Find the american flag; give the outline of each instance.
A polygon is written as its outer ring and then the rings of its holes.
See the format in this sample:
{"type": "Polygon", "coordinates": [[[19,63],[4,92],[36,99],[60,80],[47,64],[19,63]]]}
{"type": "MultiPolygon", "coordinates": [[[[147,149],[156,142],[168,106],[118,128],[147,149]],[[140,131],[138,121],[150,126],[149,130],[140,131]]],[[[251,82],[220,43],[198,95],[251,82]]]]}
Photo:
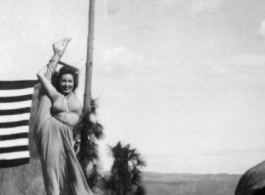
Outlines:
{"type": "Polygon", "coordinates": [[[0,81],[0,168],[12,167],[24,164],[29,163],[30,156],[29,149],[29,140],[28,136],[29,132],[29,127],[30,111],[32,104],[32,98],[34,89],[34,85],[37,84],[37,80],[25,80],[23,81],[0,81]]]}

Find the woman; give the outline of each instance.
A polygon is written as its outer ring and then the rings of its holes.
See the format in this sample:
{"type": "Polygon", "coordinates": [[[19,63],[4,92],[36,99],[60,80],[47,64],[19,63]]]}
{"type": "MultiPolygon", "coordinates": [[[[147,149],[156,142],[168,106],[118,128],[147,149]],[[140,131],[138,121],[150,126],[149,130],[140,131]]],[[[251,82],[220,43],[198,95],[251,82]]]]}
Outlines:
{"type": "Polygon", "coordinates": [[[44,183],[47,195],[93,195],[87,184],[85,177],[77,159],[73,147],[73,129],[78,122],[82,111],[82,105],[78,99],[81,93],[79,93],[78,80],[80,80],[80,73],[77,68],[66,66],[62,67],[55,79],[55,83],[54,86],[51,82],[59,61],[65,50],[67,45],[71,39],[70,38],[66,38],[61,41],[53,44],[54,54],[47,66],[38,72],[37,76],[41,84],[41,88],[39,94],[39,105],[36,118],[35,129],[35,138],[37,145],[42,166],[42,168],[44,183]]]}

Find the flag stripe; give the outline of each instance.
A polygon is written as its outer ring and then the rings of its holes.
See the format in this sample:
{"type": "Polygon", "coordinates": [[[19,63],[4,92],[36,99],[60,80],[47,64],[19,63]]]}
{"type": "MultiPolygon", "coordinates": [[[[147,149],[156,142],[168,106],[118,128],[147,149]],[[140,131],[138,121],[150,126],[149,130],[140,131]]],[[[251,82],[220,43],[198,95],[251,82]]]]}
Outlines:
{"type": "Polygon", "coordinates": [[[0,148],[0,153],[8,153],[13,152],[24,151],[28,151],[29,147],[28,149],[28,146],[14,146],[16,147],[12,147],[0,148]]]}
{"type": "Polygon", "coordinates": [[[16,121],[28,120],[30,117],[30,113],[26,113],[22,114],[14,115],[0,116],[0,123],[4,123],[16,121]]]}
{"type": "Polygon", "coordinates": [[[34,86],[34,85],[38,83],[38,81],[34,80],[27,80],[23,81],[0,81],[0,90],[9,90],[29,88],[34,86]]]}
{"type": "Polygon", "coordinates": [[[29,129],[30,109],[32,105],[32,101],[34,89],[34,85],[39,82],[36,80],[27,80],[23,81],[0,81],[0,168],[11,167],[21,165],[29,162],[30,153],[29,152],[29,129]]]}
{"type": "Polygon", "coordinates": [[[29,142],[28,138],[23,138],[25,139],[20,139],[12,140],[2,141],[0,142],[0,146],[1,148],[10,147],[20,146],[24,146],[28,145],[28,141],[29,142]]]}
{"type": "Polygon", "coordinates": [[[0,97],[0,103],[11,102],[17,102],[29,100],[32,100],[32,94],[28,94],[28,95],[15,96],[7,97],[0,97]]]}
{"type": "Polygon", "coordinates": [[[23,126],[27,125],[28,127],[29,123],[29,120],[25,120],[21,121],[12,122],[4,123],[0,123],[0,128],[9,128],[14,127],[23,126]]]}
{"type": "Polygon", "coordinates": [[[28,138],[28,133],[17,133],[19,134],[4,135],[0,136],[0,141],[6,140],[4,141],[8,140],[11,140],[24,138],[28,138]]]}
{"type": "Polygon", "coordinates": [[[21,158],[23,159],[8,160],[0,160],[0,168],[7,168],[17,166],[24,164],[29,163],[29,158],[21,158]]]}
{"type": "Polygon", "coordinates": [[[17,102],[7,103],[0,103],[0,106],[1,110],[17,109],[29,107],[31,107],[32,101],[30,100],[28,101],[17,102]]]}
{"type": "Polygon", "coordinates": [[[12,159],[16,159],[29,157],[29,151],[22,151],[18,152],[6,153],[0,154],[0,159],[5,159],[7,160],[12,159]]]}
{"type": "Polygon", "coordinates": [[[26,113],[30,113],[30,107],[26,107],[26,108],[15,109],[7,110],[0,110],[0,116],[11,115],[22,114],[26,113]]]}
{"type": "Polygon", "coordinates": [[[0,90],[0,97],[6,97],[17,96],[21,96],[31,94],[33,94],[33,88],[26,88],[26,89],[10,90],[0,90]]]}
{"type": "Polygon", "coordinates": [[[29,132],[29,126],[21,126],[17,127],[9,128],[5,128],[1,129],[0,127],[0,136],[3,135],[8,135],[20,133],[27,132],[29,132]]]}

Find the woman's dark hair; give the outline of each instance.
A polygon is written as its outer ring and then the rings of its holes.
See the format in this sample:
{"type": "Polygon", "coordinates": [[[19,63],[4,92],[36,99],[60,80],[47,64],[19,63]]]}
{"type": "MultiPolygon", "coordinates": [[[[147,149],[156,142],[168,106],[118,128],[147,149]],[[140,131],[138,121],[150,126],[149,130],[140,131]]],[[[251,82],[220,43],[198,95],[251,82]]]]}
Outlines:
{"type": "Polygon", "coordinates": [[[60,85],[60,80],[63,75],[67,74],[71,74],[73,77],[74,84],[73,89],[73,91],[77,88],[78,84],[78,73],[74,68],[66,67],[62,67],[59,71],[54,74],[53,75],[52,82],[54,86],[58,92],[61,92],[60,85]]]}

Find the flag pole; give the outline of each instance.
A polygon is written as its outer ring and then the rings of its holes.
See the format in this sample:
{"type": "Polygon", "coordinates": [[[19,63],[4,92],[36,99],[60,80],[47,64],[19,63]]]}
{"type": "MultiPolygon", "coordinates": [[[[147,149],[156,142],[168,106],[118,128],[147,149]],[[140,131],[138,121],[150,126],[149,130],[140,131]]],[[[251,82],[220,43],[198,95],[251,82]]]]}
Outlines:
{"type": "Polygon", "coordinates": [[[89,12],[88,17],[89,15],[88,22],[88,30],[87,47],[87,51],[86,70],[85,91],[84,96],[84,101],[83,114],[86,114],[90,112],[91,108],[91,90],[92,76],[93,58],[94,38],[94,30],[95,10],[95,0],[89,0],[89,12]]]}

